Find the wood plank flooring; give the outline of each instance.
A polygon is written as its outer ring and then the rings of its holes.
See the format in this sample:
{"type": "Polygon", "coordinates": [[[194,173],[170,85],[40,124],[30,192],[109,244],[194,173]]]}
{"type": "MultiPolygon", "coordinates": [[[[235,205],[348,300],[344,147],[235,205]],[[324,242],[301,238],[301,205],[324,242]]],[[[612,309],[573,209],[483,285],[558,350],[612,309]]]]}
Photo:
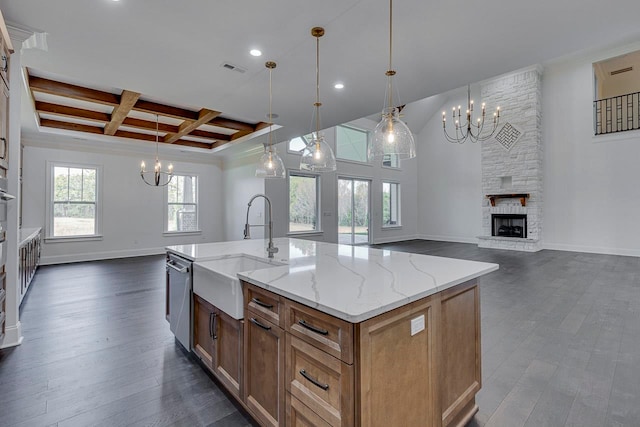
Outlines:
{"type": "MultiPolygon", "coordinates": [[[[9,350],[0,350],[0,426],[246,426],[251,425],[190,356],[177,347],[164,318],[164,256],[136,258],[40,267],[22,308],[23,345],[9,350]]],[[[469,426],[504,427],[531,426],[640,426],[640,258],[553,251],[530,253],[480,249],[475,245],[418,240],[377,246],[389,249],[498,263],[501,269],[481,279],[483,386],[477,398],[480,410],[469,426]]]]}

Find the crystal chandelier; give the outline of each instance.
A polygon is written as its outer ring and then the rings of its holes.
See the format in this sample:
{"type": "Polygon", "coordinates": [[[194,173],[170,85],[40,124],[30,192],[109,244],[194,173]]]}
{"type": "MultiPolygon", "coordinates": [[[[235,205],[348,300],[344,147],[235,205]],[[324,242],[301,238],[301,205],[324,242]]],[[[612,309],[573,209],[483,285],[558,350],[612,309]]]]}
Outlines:
{"type": "Polygon", "coordinates": [[[144,161],[141,162],[141,166],[140,175],[144,183],[151,186],[165,186],[169,184],[173,177],[173,165],[169,163],[168,171],[163,171],[158,155],[159,138],[158,129],[159,116],[156,113],[156,153],[155,157],[154,172],[146,171],[144,161]],[[148,177],[152,177],[151,181],[146,178],[148,177]]]}
{"type": "Polygon", "coordinates": [[[470,97],[470,86],[469,84],[467,89],[468,101],[466,112],[466,122],[462,124],[461,106],[452,108],[452,116],[455,127],[455,135],[451,135],[447,132],[446,117],[446,112],[442,112],[442,120],[444,135],[449,142],[462,144],[468,139],[474,143],[487,140],[494,134],[499,124],[500,112],[499,105],[493,115],[493,122],[490,131],[484,129],[485,123],[485,112],[486,108],[485,103],[482,103],[482,107],[481,115],[474,123],[473,116],[474,106],[474,102],[470,97]]]}
{"type": "Polygon", "coordinates": [[[320,113],[319,109],[321,105],[319,98],[319,40],[325,33],[324,29],[320,27],[314,27],[311,31],[312,36],[316,38],[316,101],[314,104],[315,110],[315,122],[316,126],[315,130],[312,134],[312,139],[307,144],[302,153],[300,165],[301,170],[320,172],[336,171],[336,163],[335,156],[331,148],[326,142],[323,135],[320,132],[320,113]]]}
{"type": "Polygon", "coordinates": [[[265,62],[265,66],[269,71],[269,127],[268,144],[264,146],[265,150],[260,159],[255,173],[256,177],[269,178],[285,178],[285,170],[283,162],[272,143],[272,128],[273,124],[272,117],[272,71],[277,67],[276,63],[272,61],[265,62]]]}
{"type": "Polygon", "coordinates": [[[393,70],[392,63],[392,37],[393,31],[392,22],[392,11],[393,9],[392,0],[389,0],[389,68],[386,72],[387,80],[387,97],[385,97],[385,105],[382,112],[382,117],[374,131],[372,141],[368,149],[368,160],[379,160],[388,155],[395,155],[400,160],[412,158],[416,156],[415,142],[412,133],[405,123],[401,121],[399,115],[401,109],[394,107],[393,100],[393,78],[397,72],[393,70]]]}

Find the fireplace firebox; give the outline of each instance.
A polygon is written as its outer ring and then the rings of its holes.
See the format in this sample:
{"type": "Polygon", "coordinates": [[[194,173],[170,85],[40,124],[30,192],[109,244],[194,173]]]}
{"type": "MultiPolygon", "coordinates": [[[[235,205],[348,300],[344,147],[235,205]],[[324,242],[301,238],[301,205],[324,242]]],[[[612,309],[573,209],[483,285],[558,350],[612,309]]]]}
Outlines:
{"type": "Polygon", "coordinates": [[[492,214],[492,236],[523,238],[527,238],[527,216],[524,214],[492,214]]]}

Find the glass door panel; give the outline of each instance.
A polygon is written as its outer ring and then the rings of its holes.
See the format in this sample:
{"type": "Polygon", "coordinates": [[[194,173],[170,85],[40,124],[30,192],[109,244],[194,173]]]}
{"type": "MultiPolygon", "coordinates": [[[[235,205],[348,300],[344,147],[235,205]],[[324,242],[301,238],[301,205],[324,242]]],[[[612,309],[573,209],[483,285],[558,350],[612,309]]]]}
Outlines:
{"type": "Polygon", "coordinates": [[[349,178],[338,178],[338,242],[341,244],[369,244],[369,181],[349,178]]]}

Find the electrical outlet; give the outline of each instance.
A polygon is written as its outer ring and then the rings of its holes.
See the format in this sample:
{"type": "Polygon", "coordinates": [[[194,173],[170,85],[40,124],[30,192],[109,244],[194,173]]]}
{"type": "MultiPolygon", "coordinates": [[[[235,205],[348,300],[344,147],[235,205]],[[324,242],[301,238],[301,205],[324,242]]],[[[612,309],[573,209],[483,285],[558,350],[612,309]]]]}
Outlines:
{"type": "Polygon", "coordinates": [[[425,315],[421,315],[413,319],[411,319],[411,336],[413,336],[425,329],[425,315]]]}

